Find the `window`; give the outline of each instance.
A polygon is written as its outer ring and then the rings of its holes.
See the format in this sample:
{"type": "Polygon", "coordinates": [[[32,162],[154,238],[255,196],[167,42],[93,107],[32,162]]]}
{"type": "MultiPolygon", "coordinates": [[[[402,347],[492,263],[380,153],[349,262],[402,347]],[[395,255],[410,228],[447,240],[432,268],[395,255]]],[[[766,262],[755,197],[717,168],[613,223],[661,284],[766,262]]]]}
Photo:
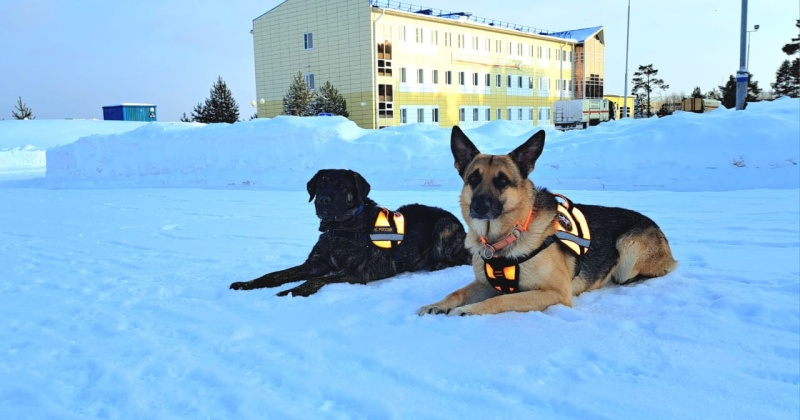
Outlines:
{"type": "Polygon", "coordinates": [[[457,38],[458,44],[458,48],[465,48],[465,36],[462,34],[458,34],[457,38]]]}
{"type": "Polygon", "coordinates": [[[537,58],[543,58],[543,48],[542,46],[538,46],[537,49],[537,58]]]}
{"type": "Polygon", "coordinates": [[[439,109],[437,108],[433,108],[432,111],[432,122],[438,123],[439,121],[439,109]]]}
{"type": "Polygon", "coordinates": [[[446,71],[445,74],[445,82],[447,85],[451,85],[452,83],[452,71],[446,71]]]}
{"type": "Polygon", "coordinates": [[[534,51],[535,47],[532,45],[530,45],[529,48],[529,55],[530,57],[534,57],[534,51]]]}
{"type": "Polygon", "coordinates": [[[517,85],[518,88],[522,88],[523,84],[522,80],[523,80],[522,76],[518,76],[517,85]]]}
{"type": "Polygon", "coordinates": [[[309,73],[305,75],[305,81],[311,91],[315,89],[315,81],[314,74],[309,73]]]}
{"type": "Polygon", "coordinates": [[[517,54],[518,56],[522,56],[523,54],[523,49],[524,47],[522,43],[518,43],[517,46],[517,54]]]}
{"type": "Polygon", "coordinates": [[[400,82],[402,83],[406,83],[407,81],[407,72],[405,67],[402,67],[400,70],[400,82]]]}
{"type": "Polygon", "coordinates": [[[496,77],[496,87],[502,87],[502,78],[500,74],[497,74],[496,77]]]}
{"type": "Polygon", "coordinates": [[[417,108],[417,122],[423,123],[424,121],[424,110],[423,108],[419,108],[418,110],[417,108]]]}
{"type": "Polygon", "coordinates": [[[422,69],[418,69],[417,72],[417,83],[421,83],[420,84],[424,83],[424,70],[422,69]]]}
{"type": "Polygon", "coordinates": [[[528,76],[528,89],[533,89],[533,77],[528,76]]]}
{"type": "Polygon", "coordinates": [[[407,110],[406,108],[402,108],[401,111],[401,122],[402,124],[406,124],[407,122],[407,110]]]}
{"type": "Polygon", "coordinates": [[[545,122],[549,123],[550,119],[550,108],[548,107],[539,107],[538,112],[538,117],[539,123],[545,122]]]}
{"type": "Polygon", "coordinates": [[[439,42],[438,39],[438,31],[434,30],[432,31],[431,32],[431,43],[436,46],[437,46],[439,42]]]}
{"type": "Polygon", "coordinates": [[[497,108],[496,113],[496,120],[501,120],[502,118],[502,113],[500,108],[497,108]]]}
{"type": "Polygon", "coordinates": [[[485,85],[486,87],[490,87],[491,85],[491,74],[487,73],[485,76],[485,85]]]}
{"type": "Polygon", "coordinates": [[[449,32],[445,32],[444,37],[444,46],[449,47],[453,46],[452,45],[452,34],[449,32]]]}
{"type": "Polygon", "coordinates": [[[400,27],[400,39],[401,41],[405,41],[407,40],[406,31],[406,26],[402,25],[400,27]]]}
{"type": "Polygon", "coordinates": [[[477,73],[473,73],[473,84],[474,86],[478,86],[479,84],[479,74],[476,72],[477,73]]]}
{"type": "Polygon", "coordinates": [[[497,53],[501,53],[502,51],[502,41],[497,39],[495,47],[495,52],[497,53]]]}
{"type": "Polygon", "coordinates": [[[522,108],[519,108],[518,111],[518,120],[522,120],[523,112],[522,108]]]}
{"type": "Polygon", "coordinates": [[[304,49],[307,50],[313,49],[313,33],[305,33],[303,34],[304,42],[304,49]]]}
{"type": "Polygon", "coordinates": [[[479,117],[479,112],[478,108],[473,108],[473,121],[478,121],[479,117]]]}
{"type": "Polygon", "coordinates": [[[546,57],[549,61],[551,58],[551,54],[552,48],[548,48],[546,52],[547,52],[546,57]]]}
{"type": "Polygon", "coordinates": [[[377,44],[377,68],[379,76],[392,76],[391,57],[392,59],[392,47],[390,42],[386,41],[385,43],[377,44]]]}
{"type": "Polygon", "coordinates": [[[510,56],[512,53],[512,47],[513,43],[512,42],[508,42],[507,46],[508,46],[507,52],[510,56]]]}
{"type": "Polygon", "coordinates": [[[459,71],[459,85],[465,86],[465,72],[461,71],[460,73],[459,71]]]}
{"type": "Polygon", "coordinates": [[[513,77],[511,75],[507,75],[507,87],[510,88],[511,88],[512,84],[511,78],[513,77]]]}
{"type": "Polygon", "coordinates": [[[438,70],[432,70],[432,80],[433,84],[438,84],[439,82],[438,77],[439,75],[438,70]]]}
{"type": "Polygon", "coordinates": [[[474,50],[478,50],[479,48],[479,39],[476,35],[473,39],[472,45],[474,50]]]}
{"type": "Polygon", "coordinates": [[[533,108],[529,108],[528,111],[528,120],[533,120],[533,108]]]}
{"type": "Polygon", "coordinates": [[[491,121],[491,109],[486,107],[485,114],[486,121],[491,121]]]}
{"type": "Polygon", "coordinates": [[[421,28],[416,28],[416,43],[421,44],[423,43],[423,29],[421,28]]]}
{"type": "Polygon", "coordinates": [[[486,38],[485,41],[485,51],[490,52],[491,52],[491,42],[490,38],[486,38]]]}
{"type": "Polygon", "coordinates": [[[508,108],[507,111],[507,120],[509,120],[509,122],[512,118],[512,112],[511,108],[508,108]]]}
{"type": "Polygon", "coordinates": [[[379,84],[378,87],[378,112],[379,118],[393,118],[393,86],[390,84],[379,84]]]}
{"type": "Polygon", "coordinates": [[[459,120],[460,122],[464,122],[465,120],[465,110],[463,107],[459,109],[459,120]]]}

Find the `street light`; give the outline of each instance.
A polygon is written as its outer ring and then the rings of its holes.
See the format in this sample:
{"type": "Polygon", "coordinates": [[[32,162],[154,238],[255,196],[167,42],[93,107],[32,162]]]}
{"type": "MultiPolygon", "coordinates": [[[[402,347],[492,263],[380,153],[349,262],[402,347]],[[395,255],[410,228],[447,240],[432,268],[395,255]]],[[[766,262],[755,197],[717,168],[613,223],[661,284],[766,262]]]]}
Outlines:
{"type": "Polygon", "coordinates": [[[760,25],[754,25],[754,29],[752,30],[748,30],[747,33],[747,51],[746,56],[747,54],[746,60],[746,64],[748,72],[749,70],[749,64],[750,44],[750,34],[751,32],[755,32],[759,29],[760,25]]]}

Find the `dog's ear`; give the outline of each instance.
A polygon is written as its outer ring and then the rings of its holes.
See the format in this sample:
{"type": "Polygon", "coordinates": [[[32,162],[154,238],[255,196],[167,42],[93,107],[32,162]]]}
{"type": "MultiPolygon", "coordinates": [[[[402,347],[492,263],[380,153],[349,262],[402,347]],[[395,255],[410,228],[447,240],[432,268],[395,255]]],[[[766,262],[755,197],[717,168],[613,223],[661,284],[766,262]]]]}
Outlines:
{"type": "Polygon", "coordinates": [[[350,172],[353,177],[356,190],[356,195],[361,202],[367,197],[370,191],[371,187],[364,177],[357,172],[350,170],[350,172]]]}
{"type": "Polygon", "coordinates": [[[508,154],[517,166],[521,173],[526,177],[533,171],[537,160],[542,153],[545,141],[545,130],[539,130],[524,143],[508,154]]]}
{"type": "Polygon", "coordinates": [[[322,171],[320,169],[307,183],[307,190],[309,194],[309,203],[313,200],[316,195],[317,190],[317,186],[319,179],[321,176],[322,171]]]}
{"type": "Polygon", "coordinates": [[[458,126],[453,126],[451,134],[451,150],[455,160],[454,165],[460,175],[463,177],[464,172],[469,164],[476,155],[480,153],[479,151],[458,126]]]}

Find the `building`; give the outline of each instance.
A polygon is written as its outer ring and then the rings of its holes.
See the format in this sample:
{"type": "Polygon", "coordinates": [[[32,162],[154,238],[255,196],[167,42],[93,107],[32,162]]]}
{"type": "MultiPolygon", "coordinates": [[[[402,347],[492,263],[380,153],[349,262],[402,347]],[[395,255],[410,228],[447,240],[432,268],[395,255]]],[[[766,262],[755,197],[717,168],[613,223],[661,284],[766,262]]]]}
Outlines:
{"type": "Polygon", "coordinates": [[[119,105],[103,106],[103,120],[138,121],[157,121],[156,105],[152,104],[134,103],[123,103],[119,105]]]}
{"type": "Polygon", "coordinates": [[[258,114],[261,118],[283,114],[282,100],[294,76],[300,71],[312,89],[329,80],[346,99],[351,120],[366,128],[393,126],[409,123],[470,127],[501,119],[536,125],[550,125],[552,120],[551,109],[555,99],[603,98],[604,62],[604,27],[556,32],[482,18],[463,12],[452,12],[385,0],[287,0],[253,21],[253,28],[258,114]]]}

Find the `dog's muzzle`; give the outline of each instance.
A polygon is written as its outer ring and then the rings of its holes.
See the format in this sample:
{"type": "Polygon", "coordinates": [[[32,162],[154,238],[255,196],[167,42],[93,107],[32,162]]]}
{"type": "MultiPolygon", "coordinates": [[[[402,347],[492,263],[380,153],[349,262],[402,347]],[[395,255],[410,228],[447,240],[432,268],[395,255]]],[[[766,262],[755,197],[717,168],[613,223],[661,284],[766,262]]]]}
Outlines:
{"type": "Polygon", "coordinates": [[[503,207],[501,202],[492,196],[486,194],[474,195],[470,204],[470,218],[482,220],[493,220],[499,217],[502,213],[503,207]]]}

